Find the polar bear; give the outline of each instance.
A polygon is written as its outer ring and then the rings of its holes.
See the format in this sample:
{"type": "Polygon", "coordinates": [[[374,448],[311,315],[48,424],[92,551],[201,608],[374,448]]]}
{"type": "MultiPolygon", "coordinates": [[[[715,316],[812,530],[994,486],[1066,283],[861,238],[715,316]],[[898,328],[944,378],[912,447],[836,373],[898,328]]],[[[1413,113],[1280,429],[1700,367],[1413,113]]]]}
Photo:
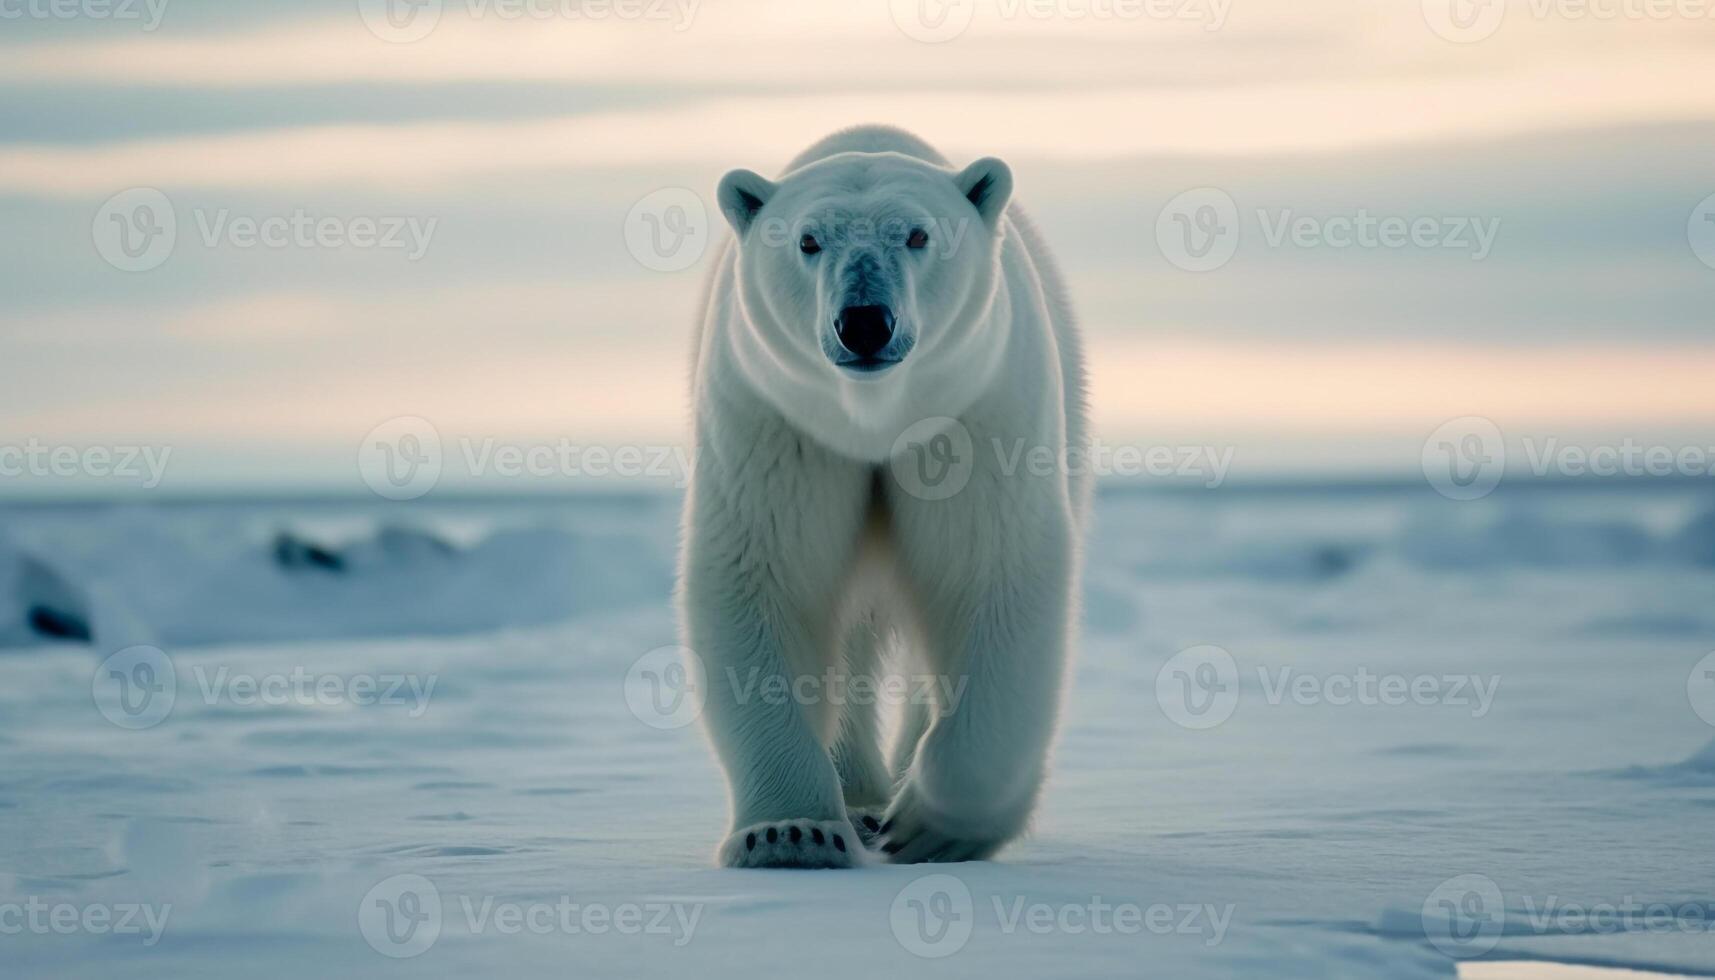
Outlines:
{"type": "Polygon", "coordinates": [[[805,150],[776,182],[742,168],[724,175],[716,196],[734,234],[720,251],[705,292],[693,382],[695,459],[686,507],[679,594],[686,645],[697,654],[705,728],[728,778],[732,821],[716,860],[730,867],[849,867],[878,859],[904,863],[985,859],[1024,830],[1044,779],[1073,629],[1077,560],[1090,492],[1087,467],[1039,464],[1075,459],[1085,440],[1084,371],[1069,302],[1041,240],[1011,198],[1014,178],[1005,162],[987,157],[957,170],[920,139],[897,129],[869,126],[838,132],[805,150]],[[892,724],[891,762],[881,743],[892,724]],[[880,709],[902,704],[889,723],[880,709]]]}

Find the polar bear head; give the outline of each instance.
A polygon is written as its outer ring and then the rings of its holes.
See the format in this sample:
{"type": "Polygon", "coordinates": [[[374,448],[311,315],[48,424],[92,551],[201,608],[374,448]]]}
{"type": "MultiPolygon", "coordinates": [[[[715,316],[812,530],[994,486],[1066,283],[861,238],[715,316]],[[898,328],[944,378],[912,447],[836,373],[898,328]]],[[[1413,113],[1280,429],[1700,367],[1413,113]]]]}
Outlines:
{"type": "Polygon", "coordinates": [[[719,182],[717,201],[738,236],[738,291],[746,324],[779,368],[840,386],[882,384],[907,375],[912,364],[971,355],[973,345],[1001,345],[1006,338],[982,336],[1000,276],[997,270],[1003,218],[1012,190],[1012,175],[1004,161],[986,157],[957,172],[902,153],[841,152],[807,164],[774,182],[743,168],[729,173],[719,182]]]}

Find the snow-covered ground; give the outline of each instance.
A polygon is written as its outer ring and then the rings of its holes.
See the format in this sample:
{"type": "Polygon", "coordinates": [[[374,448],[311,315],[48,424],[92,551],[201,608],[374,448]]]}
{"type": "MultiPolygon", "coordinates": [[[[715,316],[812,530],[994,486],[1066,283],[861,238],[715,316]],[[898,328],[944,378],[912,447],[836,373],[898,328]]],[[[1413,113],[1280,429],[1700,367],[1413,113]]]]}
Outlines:
{"type": "Polygon", "coordinates": [[[739,976],[1453,976],[1465,955],[1715,974],[1715,847],[1715,564],[1715,492],[1694,486],[1589,489],[1508,485],[1485,501],[1454,504],[1423,487],[1103,494],[1085,580],[1085,628],[1050,789],[1033,834],[990,863],[816,872],[732,872],[710,864],[726,818],[722,782],[696,727],[650,707],[671,685],[671,568],[678,500],[649,494],[538,502],[185,504],[0,508],[0,973],[8,977],[739,976]]]}

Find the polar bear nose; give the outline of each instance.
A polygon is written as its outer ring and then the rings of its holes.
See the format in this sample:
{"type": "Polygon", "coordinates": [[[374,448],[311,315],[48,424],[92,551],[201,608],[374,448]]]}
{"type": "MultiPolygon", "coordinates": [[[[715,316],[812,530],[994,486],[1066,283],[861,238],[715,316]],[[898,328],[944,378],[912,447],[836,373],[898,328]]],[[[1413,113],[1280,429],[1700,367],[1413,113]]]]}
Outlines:
{"type": "Polygon", "coordinates": [[[835,321],[836,333],[842,346],[860,358],[872,357],[884,348],[893,337],[894,317],[890,309],[882,304],[845,307],[835,321]]]}

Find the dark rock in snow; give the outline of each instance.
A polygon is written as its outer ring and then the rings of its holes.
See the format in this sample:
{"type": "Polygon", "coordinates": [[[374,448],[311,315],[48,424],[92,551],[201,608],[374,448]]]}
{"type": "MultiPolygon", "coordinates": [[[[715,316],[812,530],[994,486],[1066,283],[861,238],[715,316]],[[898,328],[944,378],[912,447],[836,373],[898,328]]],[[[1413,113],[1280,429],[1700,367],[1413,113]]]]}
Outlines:
{"type": "Polygon", "coordinates": [[[345,559],[333,550],[298,537],[290,532],[281,532],[276,538],[273,546],[275,563],[284,568],[292,570],[305,569],[339,573],[345,570],[345,559]]]}
{"type": "Polygon", "coordinates": [[[56,639],[63,639],[87,642],[91,639],[91,632],[87,622],[80,614],[43,605],[34,605],[28,610],[27,619],[32,630],[40,636],[56,639]]]}

